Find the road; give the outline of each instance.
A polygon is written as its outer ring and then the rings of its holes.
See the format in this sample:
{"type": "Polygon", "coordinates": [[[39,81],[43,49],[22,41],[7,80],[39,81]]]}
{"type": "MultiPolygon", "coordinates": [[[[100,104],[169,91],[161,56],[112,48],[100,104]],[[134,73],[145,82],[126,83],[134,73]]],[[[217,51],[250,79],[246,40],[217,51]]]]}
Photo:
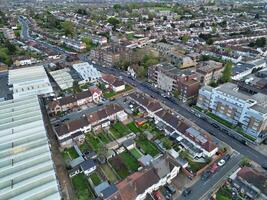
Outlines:
{"type": "MultiPolygon", "coordinates": [[[[245,156],[261,165],[266,164],[267,156],[260,153],[249,146],[243,144],[236,140],[219,130],[215,128],[208,122],[196,116],[187,109],[186,109],[184,104],[180,104],[175,102],[173,102],[166,98],[161,96],[156,90],[152,88],[148,85],[136,79],[129,78],[125,73],[115,68],[108,68],[104,67],[94,64],[97,69],[105,73],[112,74],[116,76],[121,76],[125,82],[135,86],[136,88],[145,93],[162,102],[170,108],[174,110],[182,116],[187,119],[193,122],[201,128],[207,131],[212,133],[215,137],[224,142],[230,146],[235,150],[241,154],[245,156]]],[[[91,62],[84,55],[81,59],[84,61],[91,62]]]]}
{"type": "Polygon", "coordinates": [[[205,182],[200,179],[191,187],[192,193],[186,197],[185,197],[181,195],[178,199],[181,200],[194,200],[199,199],[201,200],[208,199],[211,194],[219,185],[221,183],[229,177],[239,166],[240,160],[241,162],[242,157],[240,154],[234,153],[236,154],[233,154],[230,160],[223,166],[213,175],[208,179],[205,182]]]}

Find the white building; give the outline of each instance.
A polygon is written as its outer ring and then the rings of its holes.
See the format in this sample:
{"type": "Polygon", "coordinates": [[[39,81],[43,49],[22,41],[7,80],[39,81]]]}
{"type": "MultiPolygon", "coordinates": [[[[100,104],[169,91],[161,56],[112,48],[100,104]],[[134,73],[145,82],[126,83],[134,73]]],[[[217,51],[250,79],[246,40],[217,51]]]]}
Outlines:
{"type": "Polygon", "coordinates": [[[49,73],[57,84],[60,89],[63,90],[73,87],[73,84],[74,80],[72,76],[69,68],[65,68],[63,69],[62,69],[54,71],[49,72],[49,73]]]}
{"type": "Polygon", "coordinates": [[[197,106],[210,111],[214,114],[227,121],[234,125],[240,124],[245,132],[255,138],[262,138],[266,136],[267,124],[267,95],[259,93],[254,95],[246,94],[240,91],[236,85],[232,83],[226,83],[216,88],[212,88],[208,86],[202,87],[199,92],[199,98],[198,96],[197,106]]]}
{"type": "Polygon", "coordinates": [[[17,99],[29,96],[42,95],[51,95],[53,94],[53,90],[47,75],[43,66],[33,66],[35,67],[30,67],[11,70],[9,70],[8,79],[8,83],[11,87],[10,90],[12,90],[14,99],[17,99]]]}
{"type": "Polygon", "coordinates": [[[83,62],[81,63],[73,64],[73,67],[83,79],[87,82],[94,82],[98,80],[100,77],[101,79],[101,73],[92,65],[87,62],[83,62]]]}
{"type": "Polygon", "coordinates": [[[15,199],[36,199],[59,200],[61,199],[53,163],[49,146],[49,144],[37,96],[0,102],[0,182],[0,200],[15,199]]]}

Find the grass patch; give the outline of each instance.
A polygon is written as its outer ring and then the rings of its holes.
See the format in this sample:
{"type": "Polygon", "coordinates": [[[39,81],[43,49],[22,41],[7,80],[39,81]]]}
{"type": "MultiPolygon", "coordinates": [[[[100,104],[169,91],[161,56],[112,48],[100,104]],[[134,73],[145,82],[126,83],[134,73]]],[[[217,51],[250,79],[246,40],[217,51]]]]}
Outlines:
{"type": "Polygon", "coordinates": [[[109,164],[103,164],[105,165],[101,165],[101,169],[102,169],[105,175],[108,179],[110,181],[113,183],[117,182],[118,180],[116,176],[112,170],[108,165],[109,164]]]}
{"type": "Polygon", "coordinates": [[[90,175],[90,178],[95,186],[99,185],[102,181],[100,177],[98,176],[96,172],[94,172],[94,173],[90,175]]]}
{"type": "Polygon", "coordinates": [[[232,198],[232,193],[230,189],[226,186],[222,186],[216,194],[216,200],[231,200],[232,198]]]}
{"type": "Polygon", "coordinates": [[[91,133],[87,133],[86,136],[86,140],[90,145],[93,149],[94,151],[98,152],[98,151],[101,147],[102,144],[99,138],[95,136],[91,133]]]}
{"type": "Polygon", "coordinates": [[[196,105],[192,105],[193,108],[201,112],[203,112],[203,109],[196,105]]]}
{"type": "Polygon", "coordinates": [[[79,146],[79,150],[80,149],[82,153],[88,152],[89,151],[89,147],[85,141],[83,144],[79,146]]]}
{"type": "Polygon", "coordinates": [[[181,151],[180,154],[181,158],[182,158],[188,161],[189,165],[191,170],[196,173],[198,171],[208,164],[207,162],[203,163],[201,162],[197,162],[193,161],[191,157],[190,157],[188,152],[186,151],[181,151]]]}
{"type": "Polygon", "coordinates": [[[117,157],[112,157],[114,158],[110,159],[110,164],[111,164],[113,168],[121,178],[122,179],[126,178],[129,174],[128,168],[127,167],[120,157],[119,156],[115,156],[117,157]]]}
{"type": "Polygon", "coordinates": [[[148,140],[143,136],[141,136],[137,139],[137,143],[139,147],[143,150],[145,154],[149,154],[153,157],[159,154],[159,150],[157,149],[156,145],[148,140]]]}
{"type": "Polygon", "coordinates": [[[252,141],[257,141],[255,140],[257,139],[252,136],[245,133],[244,132],[242,128],[238,127],[237,128],[236,126],[235,131],[242,135],[246,138],[252,141]]]}
{"type": "Polygon", "coordinates": [[[114,97],[117,93],[113,91],[109,91],[104,93],[103,92],[103,96],[107,99],[114,97]]]}
{"type": "Polygon", "coordinates": [[[104,143],[106,144],[110,142],[111,141],[108,136],[107,134],[109,133],[102,132],[100,133],[97,134],[97,135],[100,140],[104,143]]]}
{"type": "Polygon", "coordinates": [[[120,157],[123,161],[127,167],[129,171],[133,172],[138,170],[139,165],[138,162],[129,152],[126,151],[124,152],[119,155],[120,157]]]}
{"type": "Polygon", "coordinates": [[[134,148],[130,150],[131,154],[137,159],[141,158],[142,156],[140,152],[135,148],[134,148]]]}
{"type": "Polygon", "coordinates": [[[117,122],[111,126],[110,130],[116,139],[120,138],[130,133],[129,129],[124,125],[120,122],[117,122]]]}
{"type": "Polygon", "coordinates": [[[132,123],[127,124],[127,126],[132,132],[137,133],[141,131],[135,124],[135,122],[130,122],[132,123]]]}
{"type": "Polygon", "coordinates": [[[89,189],[89,186],[85,176],[83,174],[79,174],[75,176],[71,178],[71,179],[74,189],[76,195],[76,199],[82,200],[93,199],[94,197],[92,193],[89,189]]]}
{"type": "Polygon", "coordinates": [[[67,149],[62,152],[62,153],[64,160],[71,159],[72,160],[78,157],[79,156],[75,149],[74,148],[74,147],[67,149]]]}
{"type": "Polygon", "coordinates": [[[210,112],[207,112],[206,114],[213,119],[218,122],[232,129],[235,127],[234,125],[229,122],[225,120],[210,112]]]}

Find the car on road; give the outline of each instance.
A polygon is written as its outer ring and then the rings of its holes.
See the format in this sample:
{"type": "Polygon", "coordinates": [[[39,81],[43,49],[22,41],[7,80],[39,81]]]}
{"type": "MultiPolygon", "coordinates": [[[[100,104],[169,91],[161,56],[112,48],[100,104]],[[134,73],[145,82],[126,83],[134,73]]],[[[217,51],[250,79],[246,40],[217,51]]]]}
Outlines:
{"type": "Polygon", "coordinates": [[[163,200],[163,198],[160,193],[159,191],[155,191],[153,195],[156,200],[163,200]]]}
{"type": "Polygon", "coordinates": [[[218,165],[218,166],[222,167],[225,163],[225,161],[226,160],[222,159],[217,163],[218,165]]]}
{"type": "Polygon", "coordinates": [[[265,163],[263,163],[262,166],[263,169],[267,170],[267,162],[265,163]]]}
{"type": "Polygon", "coordinates": [[[201,179],[202,181],[206,181],[211,175],[212,174],[211,171],[207,170],[209,171],[206,171],[202,174],[201,179]]]}
{"type": "Polygon", "coordinates": [[[210,171],[212,174],[216,173],[219,167],[218,167],[217,163],[215,163],[211,166],[210,171]]]}
{"type": "Polygon", "coordinates": [[[168,191],[172,194],[174,194],[176,191],[175,187],[173,185],[169,184],[165,185],[166,190],[168,191]]]}
{"type": "Polygon", "coordinates": [[[224,160],[227,161],[231,158],[231,155],[230,154],[227,154],[224,156],[224,160]]]}
{"type": "Polygon", "coordinates": [[[183,196],[185,197],[189,196],[192,192],[193,191],[189,188],[186,188],[182,193],[183,196]]]}

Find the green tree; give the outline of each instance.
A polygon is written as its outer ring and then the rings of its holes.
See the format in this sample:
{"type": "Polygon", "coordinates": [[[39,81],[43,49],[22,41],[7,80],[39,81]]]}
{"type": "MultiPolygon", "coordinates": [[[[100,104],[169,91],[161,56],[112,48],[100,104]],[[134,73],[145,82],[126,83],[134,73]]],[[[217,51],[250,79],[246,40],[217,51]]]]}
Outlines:
{"type": "Polygon", "coordinates": [[[173,142],[167,138],[163,138],[163,145],[167,150],[172,148],[173,142]]]}
{"type": "Polygon", "coordinates": [[[189,39],[189,35],[186,34],[182,36],[181,39],[183,43],[187,43],[189,39]]]}
{"type": "Polygon", "coordinates": [[[87,37],[85,37],[81,40],[86,44],[86,50],[88,50],[88,51],[92,49],[94,45],[91,38],[87,37]]]}
{"type": "Polygon", "coordinates": [[[231,80],[232,68],[232,63],[230,62],[226,62],[226,65],[225,63],[224,68],[222,78],[221,78],[223,83],[229,82],[231,80]]]}
{"type": "Polygon", "coordinates": [[[212,45],[214,42],[215,41],[211,38],[210,38],[205,42],[209,45],[212,45]]]}
{"type": "Polygon", "coordinates": [[[78,81],[73,81],[73,92],[76,94],[80,92],[81,92],[81,90],[79,86],[78,81]]]}
{"type": "Polygon", "coordinates": [[[64,31],[66,36],[73,36],[75,32],[74,24],[72,22],[68,21],[64,21],[62,24],[62,27],[64,31]]]}
{"type": "Polygon", "coordinates": [[[108,23],[109,23],[115,27],[117,27],[118,24],[119,26],[120,22],[116,17],[111,17],[108,19],[108,23]]]}
{"type": "Polygon", "coordinates": [[[121,9],[121,5],[119,4],[114,4],[113,9],[117,11],[119,11],[121,9]]]}

